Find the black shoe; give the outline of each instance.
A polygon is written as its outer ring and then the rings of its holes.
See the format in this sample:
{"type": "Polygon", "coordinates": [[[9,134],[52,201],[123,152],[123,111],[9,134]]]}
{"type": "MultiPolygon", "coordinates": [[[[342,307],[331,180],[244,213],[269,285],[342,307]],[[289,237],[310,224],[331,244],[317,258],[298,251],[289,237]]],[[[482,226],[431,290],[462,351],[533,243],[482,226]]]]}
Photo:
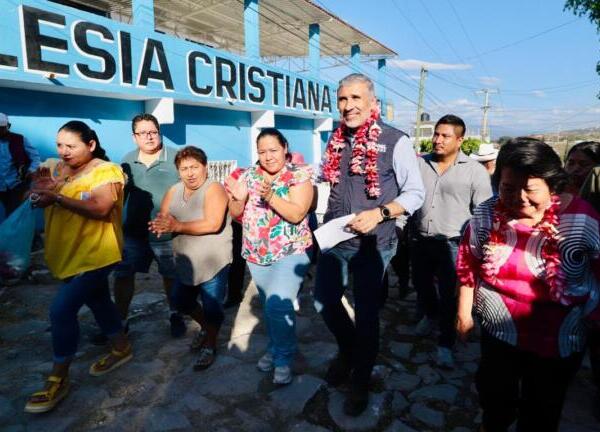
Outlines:
{"type": "Polygon", "coordinates": [[[344,402],[343,409],[344,413],[348,416],[356,417],[360,415],[364,412],[368,405],[368,390],[362,389],[352,388],[351,392],[349,393],[344,402]]]}
{"type": "Polygon", "coordinates": [[[182,316],[178,313],[172,313],[170,317],[171,333],[172,338],[178,338],[183,336],[186,332],[186,325],[184,320],[182,316]]]}
{"type": "Polygon", "coordinates": [[[342,355],[338,354],[332,361],[329,366],[328,370],[325,376],[325,381],[330,385],[336,387],[344,383],[349,379],[352,368],[351,363],[347,356],[342,355]]]}
{"type": "MultiPolygon", "coordinates": [[[[108,337],[101,332],[95,334],[90,337],[90,343],[97,346],[103,346],[107,344],[108,342],[108,337]]],[[[125,334],[129,334],[129,321],[126,321],[125,325],[123,329],[125,334]]]]}

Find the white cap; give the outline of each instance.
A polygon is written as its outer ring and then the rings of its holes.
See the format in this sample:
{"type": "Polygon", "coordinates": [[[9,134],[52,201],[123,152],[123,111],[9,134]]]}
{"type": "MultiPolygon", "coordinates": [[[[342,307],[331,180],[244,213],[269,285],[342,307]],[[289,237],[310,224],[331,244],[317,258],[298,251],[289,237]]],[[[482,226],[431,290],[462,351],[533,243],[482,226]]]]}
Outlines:
{"type": "Polygon", "coordinates": [[[5,114],[0,112],[0,127],[5,127],[8,125],[9,121],[8,116],[5,114]]]}
{"type": "Polygon", "coordinates": [[[497,157],[499,150],[494,148],[494,145],[490,143],[481,143],[477,151],[470,154],[470,157],[480,162],[485,162],[497,159],[497,157]]]}

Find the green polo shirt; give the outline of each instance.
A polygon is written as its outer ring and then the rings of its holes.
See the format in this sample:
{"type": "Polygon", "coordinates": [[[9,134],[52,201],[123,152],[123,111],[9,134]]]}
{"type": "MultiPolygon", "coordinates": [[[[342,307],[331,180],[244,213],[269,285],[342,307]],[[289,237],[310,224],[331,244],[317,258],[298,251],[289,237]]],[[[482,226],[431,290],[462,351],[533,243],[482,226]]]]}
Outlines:
{"type": "Polygon", "coordinates": [[[126,154],[123,159],[121,165],[128,178],[125,194],[126,200],[125,204],[123,230],[125,235],[140,238],[148,238],[152,241],[168,241],[172,236],[162,236],[158,239],[148,231],[148,222],[154,218],[160,209],[162,198],[171,186],[180,181],[174,162],[176,150],[163,145],[159,158],[148,167],[138,160],[139,150],[137,149],[126,154]]]}

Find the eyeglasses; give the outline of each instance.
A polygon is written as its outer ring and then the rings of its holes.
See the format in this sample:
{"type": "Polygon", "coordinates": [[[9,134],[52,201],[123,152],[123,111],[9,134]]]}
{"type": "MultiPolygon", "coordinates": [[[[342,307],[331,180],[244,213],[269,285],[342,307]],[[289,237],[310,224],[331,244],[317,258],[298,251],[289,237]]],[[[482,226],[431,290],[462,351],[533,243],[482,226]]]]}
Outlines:
{"type": "Polygon", "coordinates": [[[134,132],[133,134],[138,137],[152,137],[152,138],[156,137],[159,133],[158,131],[142,131],[140,132],[134,132]]]}

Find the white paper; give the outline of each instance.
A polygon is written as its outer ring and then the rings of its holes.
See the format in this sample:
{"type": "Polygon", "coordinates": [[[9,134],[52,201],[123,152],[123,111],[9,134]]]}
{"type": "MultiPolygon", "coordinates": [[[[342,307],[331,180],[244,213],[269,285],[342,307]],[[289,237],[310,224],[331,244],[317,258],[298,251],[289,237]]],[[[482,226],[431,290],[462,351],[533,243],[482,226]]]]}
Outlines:
{"type": "Polygon", "coordinates": [[[320,247],[321,251],[325,251],[335,246],[339,243],[350,239],[356,237],[356,233],[349,231],[346,227],[347,223],[355,217],[354,213],[349,215],[344,216],[331,220],[314,231],[315,237],[320,247]]]}

